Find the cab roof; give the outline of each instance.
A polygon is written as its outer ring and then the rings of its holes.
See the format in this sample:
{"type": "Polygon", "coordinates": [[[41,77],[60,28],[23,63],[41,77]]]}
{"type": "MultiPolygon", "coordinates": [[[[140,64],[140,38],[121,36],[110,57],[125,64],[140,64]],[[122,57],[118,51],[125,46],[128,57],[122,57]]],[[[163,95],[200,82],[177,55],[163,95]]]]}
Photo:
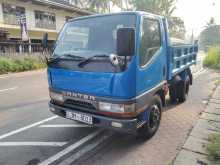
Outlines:
{"type": "Polygon", "coordinates": [[[69,20],[68,22],[70,22],[76,20],[84,19],[89,18],[101,17],[106,16],[119,15],[123,15],[132,14],[138,16],[142,16],[144,15],[160,19],[164,18],[164,16],[162,16],[158,15],[143,11],[122,11],[124,12],[120,12],[105,14],[97,14],[86,16],[74,18],[69,20]]]}

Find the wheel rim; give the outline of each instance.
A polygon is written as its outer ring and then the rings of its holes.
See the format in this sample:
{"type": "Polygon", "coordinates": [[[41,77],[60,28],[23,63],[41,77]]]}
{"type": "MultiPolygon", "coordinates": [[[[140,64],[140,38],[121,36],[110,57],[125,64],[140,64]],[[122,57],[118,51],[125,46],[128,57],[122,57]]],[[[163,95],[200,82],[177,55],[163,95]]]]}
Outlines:
{"type": "Polygon", "coordinates": [[[153,105],[150,112],[149,127],[152,129],[154,129],[158,127],[160,120],[160,112],[161,114],[159,107],[157,105],[153,105]]]}

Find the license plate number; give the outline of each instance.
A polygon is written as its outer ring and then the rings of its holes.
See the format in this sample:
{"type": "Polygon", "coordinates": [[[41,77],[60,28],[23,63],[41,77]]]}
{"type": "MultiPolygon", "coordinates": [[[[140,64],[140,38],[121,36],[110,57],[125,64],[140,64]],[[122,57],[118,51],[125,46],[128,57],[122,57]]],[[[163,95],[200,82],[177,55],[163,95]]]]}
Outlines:
{"type": "Polygon", "coordinates": [[[71,112],[67,111],[66,114],[66,118],[78,121],[89,124],[93,124],[93,118],[90,116],[82,114],[71,112]]]}

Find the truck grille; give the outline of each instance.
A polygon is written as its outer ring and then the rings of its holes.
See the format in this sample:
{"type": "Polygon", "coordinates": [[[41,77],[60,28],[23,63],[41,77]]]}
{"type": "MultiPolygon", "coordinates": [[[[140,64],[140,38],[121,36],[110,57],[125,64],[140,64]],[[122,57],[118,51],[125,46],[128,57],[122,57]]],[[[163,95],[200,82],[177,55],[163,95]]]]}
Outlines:
{"type": "Polygon", "coordinates": [[[87,102],[75,100],[67,100],[64,102],[64,106],[72,108],[83,109],[96,110],[95,106],[92,104],[87,102]]]}

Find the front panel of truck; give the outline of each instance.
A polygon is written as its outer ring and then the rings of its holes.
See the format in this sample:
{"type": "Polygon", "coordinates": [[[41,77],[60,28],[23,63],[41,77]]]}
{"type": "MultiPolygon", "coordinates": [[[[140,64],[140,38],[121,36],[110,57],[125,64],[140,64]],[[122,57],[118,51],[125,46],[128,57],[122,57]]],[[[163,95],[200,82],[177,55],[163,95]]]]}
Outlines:
{"type": "Polygon", "coordinates": [[[74,20],[66,24],[57,41],[54,53],[49,64],[48,73],[51,100],[50,105],[50,110],[59,115],[71,119],[83,122],[97,126],[117,128],[126,131],[135,131],[148,121],[148,101],[152,98],[156,91],[162,87],[166,77],[166,55],[164,45],[165,38],[162,23],[158,17],[154,17],[150,15],[143,15],[139,13],[131,12],[126,13],[97,16],[92,16],[74,20]],[[116,46],[116,36],[117,30],[124,27],[135,28],[135,49],[134,54],[127,58],[119,57],[122,60],[127,60],[123,68],[112,65],[109,56],[117,53],[116,46]],[[82,62],[86,59],[89,62],[82,62]],[[98,56],[93,59],[92,56],[98,56]]]}

